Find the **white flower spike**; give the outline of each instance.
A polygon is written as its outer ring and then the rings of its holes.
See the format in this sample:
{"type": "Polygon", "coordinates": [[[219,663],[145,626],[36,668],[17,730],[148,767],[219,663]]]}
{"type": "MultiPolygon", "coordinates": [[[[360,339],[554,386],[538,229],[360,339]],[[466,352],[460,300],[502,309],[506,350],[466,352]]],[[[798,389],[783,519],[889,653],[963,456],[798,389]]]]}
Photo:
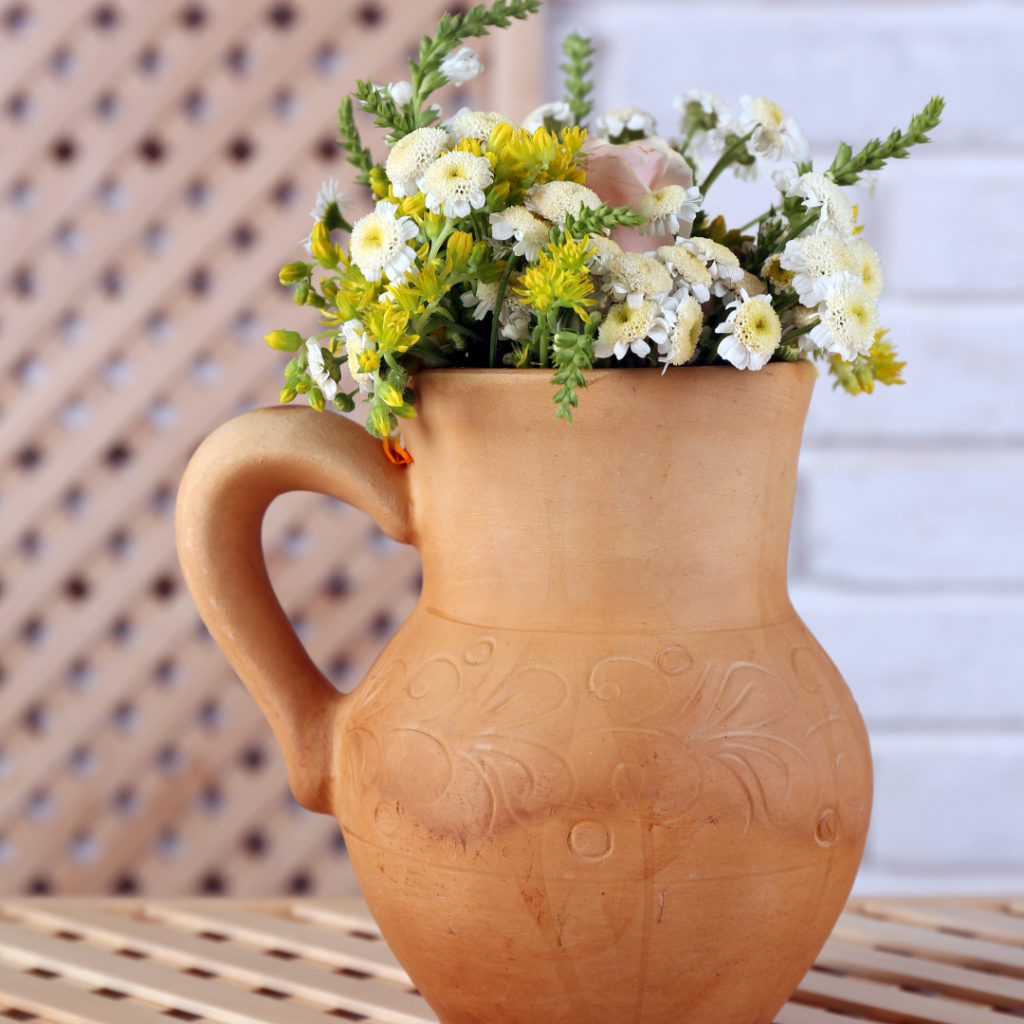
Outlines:
{"type": "Polygon", "coordinates": [[[338,384],[331,377],[324,363],[323,354],[320,343],[316,338],[312,337],[306,340],[307,358],[307,363],[310,376],[321,391],[326,401],[330,403],[338,392],[338,384]]]}
{"type": "Polygon", "coordinates": [[[468,46],[464,46],[456,50],[451,51],[442,61],[440,70],[451,85],[460,86],[480,74],[484,69],[476,52],[468,46]]]}

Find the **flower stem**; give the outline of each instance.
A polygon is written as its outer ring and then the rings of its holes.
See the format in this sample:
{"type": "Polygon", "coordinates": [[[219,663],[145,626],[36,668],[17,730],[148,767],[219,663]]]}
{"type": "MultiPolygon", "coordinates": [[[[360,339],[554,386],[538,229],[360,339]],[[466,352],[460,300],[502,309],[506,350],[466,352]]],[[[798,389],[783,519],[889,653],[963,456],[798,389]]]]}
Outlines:
{"type": "Polygon", "coordinates": [[[706,196],[707,191],[711,184],[726,170],[753,135],[753,129],[750,132],[735,141],[727,148],[699,187],[702,194],[706,196]]]}
{"type": "Polygon", "coordinates": [[[739,228],[740,233],[752,227],[761,223],[775,212],[773,207],[772,209],[753,219],[739,228]]]}
{"type": "Polygon", "coordinates": [[[787,332],[780,340],[780,345],[785,345],[792,342],[801,336],[809,332],[819,325],[821,318],[815,318],[799,328],[795,328],[787,332]]]}
{"type": "Polygon", "coordinates": [[[497,356],[497,344],[500,321],[500,314],[503,306],[506,289],[517,259],[514,255],[510,254],[507,261],[506,266],[499,283],[495,304],[490,342],[489,367],[494,369],[497,356]]]}
{"type": "Polygon", "coordinates": [[[814,208],[804,220],[800,222],[787,233],[776,245],[774,251],[782,251],[788,242],[797,237],[809,226],[818,220],[821,212],[820,208],[814,208]]]}

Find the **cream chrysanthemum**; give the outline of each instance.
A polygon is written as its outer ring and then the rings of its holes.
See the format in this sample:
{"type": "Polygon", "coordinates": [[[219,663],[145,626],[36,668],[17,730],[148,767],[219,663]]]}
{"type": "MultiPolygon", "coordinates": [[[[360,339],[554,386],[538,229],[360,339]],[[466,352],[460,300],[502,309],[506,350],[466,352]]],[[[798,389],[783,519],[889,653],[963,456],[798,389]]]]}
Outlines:
{"type": "Polygon", "coordinates": [[[855,273],[859,273],[865,288],[872,297],[877,300],[883,291],[884,279],[880,259],[877,253],[869,243],[858,237],[847,243],[847,247],[854,266],[855,273]]]}
{"type": "Polygon", "coordinates": [[[500,241],[505,241],[514,237],[513,254],[524,256],[530,261],[535,260],[540,249],[548,243],[551,225],[537,216],[524,206],[513,206],[496,213],[492,213],[489,218],[493,238],[500,241]]]}
{"type": "Polygon", "coordinates": [[[659,190],[650,192],[641,199],[637,207],[637,212],[647,218],[647,223],[640,227],[640,234],[658,237],[668,234],[678,234],[681,222],[692,224],[704,198],[697,187],[684,188],[678,185],[668,185],[659,190]]]}
{"type": "Polygon", "coordinates": [[[742,279],[743,271],[740,267],[738,258],[729,248],[704,237],[677,238],[676,245],[691,253],[707,267],[712,279],[712,293],[719,297],[723,297],[735,283],[742,279]]]}
{"type": "Polygon", "coordinates": [[[645,339],[660,326],[664,329],[665,320],[658,315],[661,313],[658,303],[651,301],[644,301],[635,307],[624,303],[613,305],[601,323],[593,346],[596,358],[614,357],[621,360],[631,351],[642,358],[650,353],[650,346],[645,339]],[[662,325],[656,323],[662,318],[662,325]]]}
{"type": "Polygon", "coordinates": [[[615,139],[627,131],[631,133],[641,133],[643,137],[649,137],[655,134],[656,120],[650,113],[639,108],[631,107],[613,109],[597,119],[596,124],[596,132],[599,137],[610,139],[615,139]]]}
{"type": "Polygon", "coordinates": [[[824,301],[819,307],[820,323],[810,331],[809,337],[813,346],[837,354],[846,361],[852,361],[858,355],[867,355],[872,347],[879,324],[877,304],[862,283],[852,274],[837,275],[830,283],[824,301]]]}
{"type": "Polygon", "coordinates": [[[555,131],[559,131],[573,123],[573,115],[568,103],[563,100],[544,104],[534,109],[522,123],[522,127],[532,133],[543,126],[555,131]]]}
{"type": "Polygon", "coordinates": [[[696,297],[699,302],[707,302],[710,298],[710,289],[713,284],[711,273],[703,261],[697,258],[693,253],[678,245],[665,245],[658,248],[654,255],[664,264],[679,286],[696,297]]]}
{"type": "Polygon", "coordinates": [[[312,337],[306,340],[308,373],[323,395],[324,399],[329,402],[333,400],[338,391],[338,384],[330,375],[325,365],[322,348],[317,338],[312,337]]]}
{"type": "Polygon", "coordinates": [[[633,252],[625,252],[613,257],[609,262],[607,268],[608,279],[603,288],[610,292],[616,301],[625,300],[627,306],[634,308],[641,306],[645,299],[660,299],[668,294],[673,284],[672,276],[660,261],[645,254],[633,252]]]}
{"type": "Polygon", "coordinates": [[[494,312],[499,286],[498,282],[486,283],[481,281],[477,283],[476,291],[465,291],[460,298],[464,306],[473,309],[473,318],[480,321],[489,313],[494,312]]]}
{"type": "Polygon", "coordinates": [[[734,284],[734,288],[735,292],[744,291],[749,295],[752,296],[767,294],[767,288],[763,281],[758,277],[745,271],[740,281],[734,284]]]}
{"type": "Polygon", "coordinates": [[[554,224],[564,225],[567,213],[577,217],[584,206],[590,209],[597,209],[601,204],[601,200],[593,190],[571,181],[554,181],[532,186],[527,192],[524,202],[528,209],[554,224]]]}
{"type": "Polygon", "coordinates": [[[463,107],[445,124],[451,137],[452,144],[456,145],[464,138],[476,139],[482,143],[486,143],[495,127],[501,124],[510,123],[507,118],[496,112],[474,111],[467,107],[463,107]]]}
{"type": "Polygon", "coordinates": [[[485,206],[486,198],[483,190],[493,182],[493,173],[488,158],[462,151],[446,152],[429,166],[417,182],[419,188],[425,195],[427,209],[436,214],[443,212],[446,217],[455,218],[467,217],[475,209],[485,206]]]}
{"type": "Polygon", "coordinates": [[[676,322],[671,333],[664,342],[659,342],[658,347],[661,356],[659,360],[665,364],[664,372],[669,365],[683,365],[692,359],[703,327],[703,312],[697,299],[691,295],[679,295],[674,310],[676,322]]]}
{"type": "Polygon", "coordinates": [[[813,306],[824,300],[828,279],[839,273],[853,273],[856,269],[855,264],[845,243],[834,236],[816,234],[791,240],[787,244],[779,262],[782,268],[795,272],[792,285],[804,305],[813,306]]]}
{"type": "Polygon", "coordinates": [[[372,392],[375,384],[373,373],[359,370],[359,357],[361,353],[376,350],[376,344],[371,336],[367,334],[361,321],[353,318],[342,325],[342,331],[345,337],[345,342],[349,372],[361,391],[372,392]]]}
{"type": "Polygon", "coordinates": [[[449,133],[442,127],[423,127],[415,130],[397,141],[389,154],[385,166],[385,171],[397,197],[412,196],[417,192],[417,181],[428,167],[442,155],[449,141],[449,133]]]}
{"type": "Polygon", "coordinates": [[[408,216],[396,217],[398,206],[383,200],[377,203],[374,212],[363,217],[357,221],[352,230],[349,249],[351,258],[368,281],[378,281],[384,273],[391,281],[402,280],[415,261],[415,251],[406,243],[416,237],[418,230],[417,226],[408,216]]]}
{"type": "Polygon", "coordinates": [[[727,305],[732,311],[726,321],[716,326],[716,332],[725,335],[719,343],[718,355],[740,369],[760,370],[769,360],[779,345],[782,332],[781,323],[767,295],[750,296],[741,291],[736,300],[727,305]]]}
{"type": "Polygon", "coordinates": [[[854,214],[851,202],[842,189],[824,174],[814,173],[807,173],[791,181],[785,193],[786,197],[798,197],[804,199],[804,205],[809,209],[820,208],[820,214],[815,226],[816,232],[837,237],[846,242],[853,237],[854,223],[854,214]]]}
{"type": "Polygon", "coordinates": [[[752,130],[753,135],[750,141],[750,149],[777,161],[785,151],[796,164],[810,160],[810,147],[800,126],[792,117],[788,117],[778,105],[763,97],[753,97],[746,95],[740,98],[743,109],[742,126],[745,134],[752,130]]]}
{"type": "Polygon", "coordinates": [[[587,261],[588,268],[595,274],[602,275],[607,273],[611,260],[622,253],[621,247],[613,240],[603,235],[591,233],[589,238],[592,254],[587,261]]]}
{"type": "Polygon", "coordinates": [[[760,272],[762,277],[768,281],[778,292],[790,287],[795,275],[795,271],[782,269],[780,262],[782,253],[774,253],[765,260],[760,272]]]}

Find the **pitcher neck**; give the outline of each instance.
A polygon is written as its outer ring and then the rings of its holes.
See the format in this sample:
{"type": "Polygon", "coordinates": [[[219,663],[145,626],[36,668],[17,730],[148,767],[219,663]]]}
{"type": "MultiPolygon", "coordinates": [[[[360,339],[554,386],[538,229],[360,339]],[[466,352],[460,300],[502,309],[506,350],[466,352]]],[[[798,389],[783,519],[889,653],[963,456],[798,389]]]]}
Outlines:
{"type": "Polygon", "coordinates": [[[792,616],[786,582],[786,565],[800,438],[816,371],[808,363],[773,364],[756,374],[726,367],[682,368],[663,375],[653,370],[612,370],[593,373],[571,425],[554,419],[549,375],[543,371],[427,371],[416,378],[418,416],[404,432],[414,463],[409,469],[416,537],[423,561],[424,583],[421,606],[435,614],[484,627],[558,631],[651,633],[757,627],[792,616]]]}

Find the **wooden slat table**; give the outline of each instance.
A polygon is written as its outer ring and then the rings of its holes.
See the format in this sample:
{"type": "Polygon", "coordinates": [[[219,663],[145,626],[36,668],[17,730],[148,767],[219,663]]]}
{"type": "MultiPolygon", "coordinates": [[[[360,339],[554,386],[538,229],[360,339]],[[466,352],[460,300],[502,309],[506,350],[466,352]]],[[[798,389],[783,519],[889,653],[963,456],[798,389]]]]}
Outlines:
{"type": "MultiPolygon", "coordinates": [[[[170,1019],[238,1024],[326,1024],[327,1019],[362,1020],[384,1024],[431,1024],[437,1020],[389,950],[363,903],[356,901],[314,901],[25,899],[0,901],[0,1017],[66,1024],[165,1024],[170,1019]]],[[[811,972],[776,1019],[776,1024],[834,1024],[851,1019],[922,1024],[993,1024],[1024,1015],[1024,900],[985,901],[864,899],[851,902],[811,972]]]]}

